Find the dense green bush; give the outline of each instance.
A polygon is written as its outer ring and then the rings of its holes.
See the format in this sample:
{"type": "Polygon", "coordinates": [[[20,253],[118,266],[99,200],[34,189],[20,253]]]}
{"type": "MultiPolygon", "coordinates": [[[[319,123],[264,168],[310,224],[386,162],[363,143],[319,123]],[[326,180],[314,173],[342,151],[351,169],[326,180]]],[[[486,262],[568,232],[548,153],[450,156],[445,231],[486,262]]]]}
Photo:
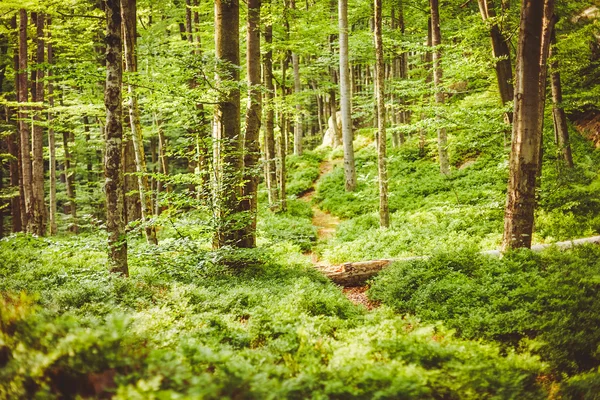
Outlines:
{"type": "Polygon", "coordinates": [[[373,314],[351,304],[339,290],[313,269],[295,265],[283,266],[276,260],[278,250],[241,254],[203,251],[182,240],[158,245],[158,251],[132,241],[131,277],[124,278],[106,273],[101,240],[90,237],[77,241],[18,237],[0,241],[0,398],[53,398],[113,396],[120,399],[189,397],[194,398],[434,398],[459,399],[499,398],[544,399],[546,390],[537,378],[545,369],[537,360],[526,355],[501,355],[497,346],[459,340],[441,326],[426,326],[413,319],[401,318],[385,307],[373,314]],[[233,269],[219,260],[233,258],[255,261],[253,268],[233,269]]]}
{"type": "Polygon", "coordinates": [[[318,151],[304,151],[302,156],[291,155],[286,158],[287,176],[286,188],[287,194],[298,196],[303,194],[310,190],[319,176],[319,166],[324,157],[324,150],[318,151]]]}
{"type": "Polygon", "coordinates": [[[589,245],[562,252],[551,249],[540,254],[524,251],[508,253],[501,260],[463,249],[459,252],[439,254],[428,259],[398,263],[381,273],[374,281],[369,293],[371,297],[392,307],[400,313],[411,313],[427,322],[442,321],[448,327],[456,329],[459,336],[466,338],[482,338],[496,341],[507,348],[528,349],[549,363],[555,372],[573,374],[600,366],[600,329],[600,300],[597,295],[600,282],[600,246],[589,245]]]}

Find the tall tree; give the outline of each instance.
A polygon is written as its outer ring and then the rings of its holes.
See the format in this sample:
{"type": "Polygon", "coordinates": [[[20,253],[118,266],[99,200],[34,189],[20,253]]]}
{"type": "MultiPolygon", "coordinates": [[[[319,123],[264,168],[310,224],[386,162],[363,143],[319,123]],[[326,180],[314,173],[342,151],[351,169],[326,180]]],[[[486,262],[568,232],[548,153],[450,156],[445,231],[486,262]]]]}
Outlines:
{"type": "MultiPolygon", "coordinates": [[[[57,233],[57,210],[56,187],[56,169],[57,165],[56,160],[56,150],[54,126],[53,125],[54,117],[52,108],[54,107],[54,87],[52,66],[54,62],[53,44],[50,39],[47,44],[47,59],[50,66],[48,73],[48,102],[50,109],[48,113],[48,139],[49,161],[49,216],[50,234],[53,235],[57,233]]],[[[48,38],[51,38],[50,28],[52,19],[48,18],[48,38]]]]}
{"type": "Polygon", "coordinates": [[[17,86],[17,100],[19,104],[18,113],[18,119],[21,153],[21,186],[23,194],[22,199],[22,204],[25,211],[22,215],[22,220],[27,232],[32,233],[34,232],[32,225],[33,219],[33,194],[32,175],[31,152],[29,129],[27,122],[27,108],[24,104],[28,102],[28,91],[27,68],[28,63],[27,28],[27,22],[28,18],[26,9],[21,9],[19,13],[19,56],[17,86]]]}
{"type": "Polygon", "coordinates": [[[128,98],[129,118],[138,184],[141,210],[141,216],[144,227],[145,236],[148,243],[157,244],[156,228],[148,221],[151,219],[153,210],[146,165],[146,159],[143,144],[143,137],[137,95],[132,81],[133,77],[137,72],[136,39],[137,35],[137,0],[121,0],[122,24],[123,33],[124,55],[126,72],[130,74],[127,87],[128,93],[128,98]]]}
{"type": "MultiPolygon", "coordinates": [[[[11,197],[11,218],[12,232],[19,232],[23,230],[22,216],[23,212],[21,205],[23,187],[20,183],[21,175],[20,158],[21,160],[18,139],[20,123],[17,120],[17,132],[11,132],[6,138],[8,151],[11,156],[9,167],[10,175],[10,185],[14,191],[16,188],[19,192],[11,197]]],[[[17,97],[19,92],[19,81],[20,77],[19,70],[19,47],[17,44],[14,49],[13,62],[13,66],[16,72],[15,77],[15,90],[17,97]]],[[[10,26],[15,32],[15,43],[19,43],[19,33],[17,29],[17,17],[16,15],[11,18],[10,26]]],[[[6,115],[7,123],[10,119],[10,113],[12,109],[7,107],[6,115]]],[[[8,52],[8,42],[7,47],[8,52]]]]}
{"type": "Polygon", "coordinates": [[[105,138],[105,158],[104,162],[105,176],[105,184],[108,240],[108,256],[109,266],[112,272],[128,275],[127,252],[127,243],[124,214],[123,171],[121,159],[123,132],[122,87],[122,69],[121,12],[119,0],[106,0],[105,11],[107,20],[106,49],[106,78],[104,98],[106,113],[105,138]]]}
{"type": "Polygon", "coordinates": [[[351,114],[351,93],[350,76],[348,56],[348,5],[347,0],[339,0],[338,4],[339,24],[340,62],[340,93],[342,132],[342,137],[344,153],[345,191],[354,191],[356,187],[356,178],[353,143],[353,130],[351,114]]]}
{"type": "MultiPolygon", "coordinates": [[[[296,96],[296,113],[294,123],[294,145],[293,150],[295,155],[301,155],[303,151],[303,134],[302,107],[299,96],[302,90],[300,75],[299,58],[297,50],[291,52],[292,64],[292,68],[294,84],[294,93],[296,96]]],[[[288,0],[288,5],[291,10],[295,10],[296,8],[295,0],[288,0]]]]}
{"type": "Polygon", "coordinates": [[[45,50],[44,35],[45,17],[43,13],[37,13],[35,22],[36,28],[36,58],[35,81],[32,85],[32,100],[40,105],[35,106],[33,117],[32,144],[32,183],[33,205],[32,214],[30,222],[31,232],[41,236],[45,235],[46,231],[46,210],[44,197],[44,128],[42,124],[42,119],[44,96],[44,70],[45,50]]]}
{"type": "Polygon", "coordinates": [[[256,226],[258,174],[258,160],[260,155],[259,140],[259,134],[261,123],[261,115],[262,109],[260,85],[261,81],[260,19],[261,0],[248,0],[247,35],[247,54],[248,100],[245,124],[244,149],[244,158],[243,195],[241,205],[242,211],[247,214],[246,221],[240,241],[240,247],[251,248],[256,246],[256,226]]]}
{"type": "MultiPolygon", "coordinates": [[[[444,94],[442,86],[442,78],[443,72],[441,64],[441,51],[440,46],[442,41],[441,36],[439,9],[439,4],[438,0],[430,0],[432,36],[433,56],[433,72],[435,92],[435,101],[438,106],[437,116],[438,123],[441,123],[440,109],[444,103],[444,94]]],[[[446,175],[450,173],[449,159],[447,147],[447,133],[445,127],[439,125],[437,134],[438,142],[438,152],[440,168],[441,173],[446,175]]]]}
{"type": "Polygon", "coordinates": [[[522,4],[517,57],[514,108],[514,116],[507,197],[504,220],[503,250],[522,247],[531,247],[534,219],[536,178],[538,167],[541,142],[541,132],[543,113],[543,95],[545,80],[544,30],[545,20],[544,16],[549,14],[554,4],[554,0],[522,0],[522,4]]]}
{"type": "Polygon", "coordinates": [[[565,164],[569,168],[574,168],[566,116],[562,104],[563,101],[561,79],[559,69],[559,64],[557,56],[556,41],[556,36],[554,30],[552,33],[552,44],[549,56],[551,59],[551,86],[553,107],[552,111],[554,124],[555,140],[565,164]]]}
{"type": "Polygon", "coordinates": [[[264,153],[266,174],[266,183],[268,191],[269,204],[272,209],[278,200],[279,195],[276,172],[276,155],[274,131],[274,101],[273,66],[273,54],[272,43],[273,39],[272,10],[271,0],[267,0],[264,4],[268,7],[269,17],[265,22],[264,35],[266,50],[263,60],[264,69],[265,101],[265,116],[264,145],[265,149],[264,153]]]}
{"type": "Polygon", "coordinates": [[[378,160],[379,200],[380,227],[388,228],[390,221],[388,199],[387,154],[386,156],[386,132],[384,76],[384,59],[382,37],[382,0],[374,0],[374,37],[376,58],[375,69],[375,87],[377,107],[377,121],[378,127],[377,138],[378,160]]]}
{"type": "MultiPolygon", "coordinates": [[[[495,59],[495,69],[501,100],[503,104],[514,101],[514,91],[511,58],[509,44],[500,27],[497,21],[494,0],[478,0],[479,7],[482,18],[484,22],[489,22],[490,35],[492,44],[492,52],[495,59]]],[[[512,113],[507,113],[506,118],[511,124],[513,116],[512,113]]]]}
{"type": "Polygon", "coordinates": [[[215,50],[218,61],[217,83],[221,90],[220,99],[215,106],[214,121],[215,156],[216,172],[217,179],[214,196],[217,214],[217,225],[213,245],[217,248],[229,245],[238,246],[240,237],[244,214],[240,212],[240,173],[243,169],[243,161],[240,134],[240,91],[238,87],[240,58],[239,51],[239,0],[215,0],[215,50]]]}

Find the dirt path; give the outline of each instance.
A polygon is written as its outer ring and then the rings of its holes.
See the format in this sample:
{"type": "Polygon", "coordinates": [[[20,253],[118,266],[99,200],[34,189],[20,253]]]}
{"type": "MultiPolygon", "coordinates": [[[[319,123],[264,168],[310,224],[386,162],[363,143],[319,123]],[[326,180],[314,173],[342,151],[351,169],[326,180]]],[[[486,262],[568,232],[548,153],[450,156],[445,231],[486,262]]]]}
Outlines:
{"type": "MultiPolygon", "coordinates": [[[[313,212],[312,224],[317,228],[317,236],[320,241],[326,241],[333,237],[336,229],[340,222],[340,219],[322,210],[316,204],[310,204],[313,212]]],[[[326,160],[321,163],[319,168],[320,172],[319,178],[315,182],[311,190],[300,197],[300,200],[311,203],[315,193],[316,187],[322,178],[324,176],[331,172],[337,163],[327,160],[326,160]]]]}
{"type": "MultiPolygon", "coordinates": [[[[333,171],[334,167],[340,162],[326,160],[321,163],[319,168],[320,172],[319,178],[315,182],[311,190],[300,197],[300,200],[310,203],[313,213],[312,223],[317,229],[317,236],[319,241],[327,241],[335,236],[336,229],[340,222],[339,218],[328,213],[322,210],[316,205],[312,201],[315,194],[317,185],[324,176],[333,171]]],[[[368,299],[366,294],[367,286],[344,288],[342,290],[346,297],[355,304],[364,306],[369,310],[379,307],[379,304],[368,299]]],[[[330,270],[337,267],[333,267],[324,263],[320,262],[318,255],[316,253],[310,252],[311,260],[317,269],[325,270],[330,270]]]]}

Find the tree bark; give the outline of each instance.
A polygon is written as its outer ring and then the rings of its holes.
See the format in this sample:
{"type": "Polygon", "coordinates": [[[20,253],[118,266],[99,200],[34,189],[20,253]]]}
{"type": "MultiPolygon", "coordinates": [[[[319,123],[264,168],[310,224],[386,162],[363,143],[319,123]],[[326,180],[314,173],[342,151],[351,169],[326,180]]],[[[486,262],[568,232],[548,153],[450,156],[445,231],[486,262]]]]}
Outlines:
{"type": "MultiPolygon", "coordinates": [[[[302,107],[300,99],[300,94],[302,90],[299,68],[299,56],[296,51],[292,51],[291,55],[292,61],[292,66],[294,85],[294,93],[296,97],[295,104],[296,113],[294,121],[294,155],[302,155],[303,149],[303,130],[302,107]]],[[[289,9],[296,10],[295,0],[289,0],[289,9]]]]}
{"type": "MultiPolygon", "coordinates": [[[[56,150],[54,126],[53,125],[54,115],[52,109],[54,106],[54,90],[52,66],[54,61],[52,40],[50,40],[47,45],[47,56],[48,64],[51,66],[48,72],[48,102],[51,110],[48,113],[48,136],[49,158],[49,215],[50,235],[55,235],[57,232],[57,211],[56,188],[56,150]]],[[[51,26],[51,20],[49,17],[48,22],[48,28],[51,26]]],[[[48,36],[49,40],[51,36],[50,29],[48,30],[48,36]]]]}
{"type": "Polygon", "coordinates": [[[376,58],[375,69],[375,84],[377,108],[377,117],[378,129],[377,138],[378,160],[379,200],[379,204],[380,226],[385,228],[389,227],[390,221],[388,199],[388,187],[386,145],[386,133],[384,75],[384,59],[382,37],[382,0],[374,0],[374,37],[376,58]]]}
{"type": "Polygon", "coordinates": [[[344,161],[345,187],[346,191],[354,191],[356,187],[356,176],[353,143],[353,130],[351,114],[351,92],[348,53],[348,5],[347,0],[339,0],[338,4],[339,24],[340,67],[340,102],[341,108],[342,138],[344,153],[344,161]]]}
{"type": "Polygon", "coordinates": [[[143,144],[143,137],[142,128],[140,120],[140,113],[135,89],[131,82],[132,77],[137,73],[136,39],[137,31],[136,27],[137,21],[136,15],[137,7],[136,0],[121,0],[122,23],[125,65],[126,72],[130,74],[130,81],[127,86],[128,94],[129,119],[135,158],[135,162],[140,201],[141,213],[141,217],[147,242],[151,244],[157,244],[156,227],[150,222],[153,212],[151,193],[148,180],[145,154],[143,144]]]}
{"type": "MultiPolygon", "coordinates": [[[[21,159],[18,139],[20,126],[18,121],[16,121],[17,131],[10,133],[7,137],[7,150],[12,157],[9,164],[10,178],[10,184],[12,188],[18,190],[18,195],[11,196],[11,224],[13,233],[23,231],[22,215],[24,212],[21,207],[22,195],[21,195],[23,188],[20,184],[21,171],[20,160],[21,159]]],[[[19,46],[17,45],[14,50],[13,57],[13,65],[15,72],[15,91],[17,98],[19,91],[19,80],[20,76],[19,72],[19,46]]],[[[11,18],[10,26],[16,33],[15,43],[18,43],[19,39],[17,28],[17,17],[16,15],[11,18]]],[[[10,121],[10,114],[11,108],[6,107],[6,121],[10,121]]]]}
{"type": "MultiPolygon", "coordinates": [[[[23,223],[28,233],[33,233],[33,211],[34,207],[33,202],[32,166],[31,159],[31,153],[29,127],[27,123],[28,111],[27,106],[20,104],[18,112],[18,119],[21,153],[21,184],[23,192],[23,200],[25,212],[22,216],[23,223]]],[[[21,9],[19,21],[19,47],[18,84],[17,103],[28,103],[28,96],[27,63],[28,59],[27,40],[27,13],[25,9],[21,9]]]]}
{"type": "Polygon", "coordinates": [[[552,44],[555,45],[551,47],[549,56],[552,60],[551,65],[551,86],[553,106],[553,116],[555,139],[557,145],[565,164],[569,168],[573,168],[573,162],[566,116],[562,104],[563,100],[562,93],[561,79],[559,69],[559,65],[557,57],[556,42],[556,36],[554,32],[552,34],[552,44]]]}
{"type": "MultiPolygon", "coordinates": [[[[264,65],[264,84],[266,89],[265,96],[265,125],[264,134],[265,152],[266,174],[266,183],[268,191],[269,206],[272,210],[279,200],[279,193],[277,181],[275,140],[274,133],[274,100],[273,67],[273,52],[271,47],[273,39],[273,26],[270,18],[265,22],[264,35],[267,51],[265,52],[263,61],[264,65]]],[[[265,2],[269,11],[269,15],[271,15],[272,9],[271,0],[265,2]]]]}
{"type": "MultiPolygon", "coordinates": [[[[442,76],[443,74],[441,64],[441,50],[439,47],[441,43],[440,19],[439,15],[438,0],[430,0],[432,35],[433,57],[433,73],[435,92],[435,101],[438,106],[436,118],[440,125],[442,122],[440,111],[444,103],[444,94],[442,86],[442,76]]],[[[438,143],[438,152],[440,167],[440,172],[445,175],[450,173],[449,159],[447,147],[447,135],[445,127],[440,126],[437,133],[438,143]]]]}
{"type": "MultiPolygon", "coordinates": [[[[286,174],[287,176],[286,167],[287,146],[288,140],[288,118],[284,109],[280,111],[280,136],[278,152],[279,164],[279,187],[281,203],[281,211],[287,211],[286,174]]],[[[287,52],[281,62],[282,78],[281,91],[282,103],[285,104],[286,92],[286,75],[289,63],[289,58],[287,52]]],[[[288,27],[288,33],[289,31],[289,25],[288,27]]]]}
{"type": "Polygon", "coordinates": [[[44,32],[45,18],[43,13],[38,13],[35,23],[36,27],[36,58],[35,81],[31,88],[35,88],[32,94],[32,101],[41,104],[35,106],[33,117],[32,144],[32,183],[33,205],[32,216],[29,222],[30,232],[40,236],[44,236],[46,232],[46,210],[44,198],[44,173],[43,144],[44,129],[42,125],[42,119],[44,96],[44,65],[45,53],[44,32]]]}
{"type": "Polygon", "coordinates": [[[239,46],[239,0],[215,0],[215,46],[216,56],[219,62],[217,73],[217,85],[228,92],[223,92],[219,101],[215,106],[214,120],[215,158],[217,180],[214,193],[217,215],[217,224],[213,244],[216,249],[227,245],[238,246],[242,232],[243,216],[240,212],[240,173],[243,169],[243,160],[240,133],[240,92],[238,88],[224,89],[228,80],[236,86],[239,81],[239,71],[238,67],[240,63],[239,46]]]}
{"type": "Polygon", "coordinates": [[[127,241],[125,229],[124,210],[123,178],[122,159],[121,155],[122,149],[123,127],[122,92],[121,13],[119,0],[106,0],[105,10],[107,19],[106,54],[106,66],[107,72],[104,98],[106,111],[105,142],[105,188],[107,213],[108,249],[108,257],[109,267],[112,272],[128,275],[127,254],[127,241]]]}
{"type": "MultiPolygon", "coordinates": [[[[499,26],[496,22],[492,22],[489,27],[492,46],[492,52],[495,59],[495,69],[500,95],[501,100],[503,104],[514,101],[514,87],[512,82],[513,78],[512,67],[509,44],[499,26]]],[[[483,21],[486,22],[496,17],[493,0],[478,0],[479,8],[483,21]]],[[[506,113],[507,121],[512,124],[513,118],[513,112],[506,113]]]]}
{"type": "Polygon", "coordinates": [[[545,10],[553,5],[553,0],[523,0],[522,5],[517,60],[514,107],[514,117],[507,198],[504,220],[503,251],[514,248],[531,247],[534,220],[536,175],[538,169],[543,111],[540,104],[543,100],[541,85],[545,80],[544,56],[543,35],[545,10]]]}
{"type": "Polygon", "coordinates": [[[258,162],[260,154],[259,139],[259,133],[261,125],[261,114],[262,110],[260,86],[261,85],[260,21],[261,17],[260,12],[261,0],[248,0],[247,35],[247,58],[248,100],[246,112],[244,146],[244,161],[243,194],[241,205],[241,209],[245,214],[243,231],[240,240],[240,247],[247,248],[252,248],[256,246],[256,232],[257,194],[259,175],[259,167],[258,162]]]}

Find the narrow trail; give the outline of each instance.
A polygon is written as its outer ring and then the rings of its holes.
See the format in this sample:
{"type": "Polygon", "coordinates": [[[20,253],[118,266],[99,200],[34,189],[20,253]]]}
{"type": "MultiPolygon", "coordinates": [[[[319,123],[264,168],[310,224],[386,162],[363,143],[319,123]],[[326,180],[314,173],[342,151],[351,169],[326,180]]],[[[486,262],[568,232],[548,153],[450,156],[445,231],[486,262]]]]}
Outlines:
{"type": "MultiPolygon", "coordinates": [[[[319,167],[319,177],[314,183],[311,189],[299,198],[301,200],[310,204],[313,212],[312,225],[317,228],[317,237],[319,241],[326,242],[335,236],[335,232],[340,222],[339,218],[319,208],[312,200],[316,192],[316,188],[323,177],[333,171],[334,167],[342,162],[340,160],[324,160],[319,167]]],[[[367,285],[359,287],[342,288],[343,292],[349,300],[358,305],[359,304],[370,310],[377,308],[379,304],[368,299],[366,293],[367,285]]],[[[317,269],[324,271],[333,271],[331,266],[319,260],[318,254],[311,252],[310,254],[311,260],[317,269]]]]}
{"type": "MultiPolygon", "coordinates": [[[[312,200],[316,192],[316,188],[322,178],[334,170],[334,166],[340,163],[335,161],[325,160],[319,165],[319,177],[315,182],[310,190],[300,197],[300,200],[310,203],[313,213],[312,223],[317,229],[317,238],[321,241],[327,241],[335,235],[335,231],[340,222],[339,218],[334,216],[329,213],[322,210],[312,202],[312,200]]],[[[319,262],[313,258],[313,262],[319,262]]]]}

